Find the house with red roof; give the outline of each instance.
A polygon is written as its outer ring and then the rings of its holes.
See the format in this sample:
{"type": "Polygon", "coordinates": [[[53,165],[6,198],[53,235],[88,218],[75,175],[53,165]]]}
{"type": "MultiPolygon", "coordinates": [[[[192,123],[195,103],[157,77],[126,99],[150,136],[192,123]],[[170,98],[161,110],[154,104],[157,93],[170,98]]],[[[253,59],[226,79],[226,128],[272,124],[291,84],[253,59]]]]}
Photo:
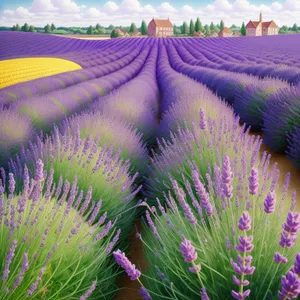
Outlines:
{"type": "Polygon", "coordinates": [[[225,27],[219,32],[218,36],[219,34],[219,37],[230,37],[234,34],[233,33],[229,28],[225,27]]]}
{"type": "Polygon", "coordinates": [[[249,36],[260,36],[273,35],[277,35],[279,31],[279,29],[276,23],[272,20],[267,22],[263,22],[262,19],[262,13],[260,13],[259,21],[252,21],[250,20],[246,26],[246,35],[249,36]]]}
{"type": "Polygon", "coordinates": [[[153,18],[148,25],[148,36],[153,37],[165,37],[172,36],[173,34],[173,26],[168,17],[168,20],[156,19],[153,18]]]}

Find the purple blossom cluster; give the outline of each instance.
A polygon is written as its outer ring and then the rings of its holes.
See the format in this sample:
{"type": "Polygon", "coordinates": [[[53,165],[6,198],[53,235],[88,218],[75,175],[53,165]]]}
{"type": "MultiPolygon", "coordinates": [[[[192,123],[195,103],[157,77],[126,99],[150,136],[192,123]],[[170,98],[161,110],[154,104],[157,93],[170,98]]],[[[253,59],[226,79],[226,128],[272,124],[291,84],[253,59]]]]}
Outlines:
{"type": "Polygon", "coordinates": [[[112,250],[118,239],[120,232],[110,241],[112,237],[111,233],[115,226],[115,222],[110,221],[104,226],[104,221],[101,217],[98,223],[94,221],[100,213],[100,206],[89,206],[92,200],[91,188],[84,198],[86,205],[82,206],[80,212],[76,211],[76,204],[84,195],[79,190],[76,179],[70,184],[67,180],[58,185],[53,182],[54,176],[53,169],[48,173],[44,171],[42,160],[38,160],[36,176],[30,179],[27,167],[24,168],[23,190],[19,194],[15,194],[15,186],[16,182],[12,173],[7,176],[6,182],[1,181],[0,188],[0,219],[2,230],[0,236],[4,246],[0,248],[2,272],[1,277],[3,282],[1,292],[11,293],[20,298],[49,296],[60,298],[67,293],[71,297],[79,297],[82,290],[87,292],[79,298],[83,300],[95,293],[96,298],[106,290],[99,286],[96,291],[96,280],[91,285],[91,278],[98,278],[99,283],[112,287],[106,276],[111,274],[104,269],[109,268],[108,247],[112,250]],[[51,282],[64,284],[64,290],[57,289],[52,283],[48,285],[49,267],[51,271],[51,282]],[[59,271],[59,269],[69,268],[73,278],[78,280],[70,281],[70,275],[59,271]],[[8,187],[8,194],[4,193],[3,183],[8,187]],[[94,267],[89,266],[91,257],[93,257],[94,267]]]}

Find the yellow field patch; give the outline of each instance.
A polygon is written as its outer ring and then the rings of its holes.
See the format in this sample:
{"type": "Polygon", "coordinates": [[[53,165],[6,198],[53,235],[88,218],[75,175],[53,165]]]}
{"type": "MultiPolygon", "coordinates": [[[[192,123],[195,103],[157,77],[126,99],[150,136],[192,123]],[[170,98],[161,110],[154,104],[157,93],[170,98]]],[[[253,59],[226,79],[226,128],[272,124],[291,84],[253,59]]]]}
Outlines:
{"type": "Polygon", "coordinates": [[[0,62],[0,88],[2,88],[23,82],[39,78],[53,75],[69,71],[77,70],[82,69],[80,65],[68,60],[56,58],[22,58],[5,60],[0,62]]]}

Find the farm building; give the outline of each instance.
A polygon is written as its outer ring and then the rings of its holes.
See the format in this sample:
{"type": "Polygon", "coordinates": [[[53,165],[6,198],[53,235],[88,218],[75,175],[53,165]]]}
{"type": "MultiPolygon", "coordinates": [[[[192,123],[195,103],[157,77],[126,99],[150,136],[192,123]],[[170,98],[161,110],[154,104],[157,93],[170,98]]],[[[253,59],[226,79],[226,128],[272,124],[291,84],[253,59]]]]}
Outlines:
{"type": "Polygon", "coordinates": [[[194,36],[197,37],[205,37],[205,35],[202,31],[198,30],[200,31],[194,31],[194,36]]]}
{"type": "Polygon", "coordinates": [[[246,35],[249,36],[260,36],[273,35],[277,35],[279,30],[279,29],[276,23],[272,20],[267,22],[263,22],[262,19],[262,13],[260,13],[259,21],[252,21],[250,20],[246,26],[246,35]]]}
{"type": "Polygon", "coordinates": [[[173,26],[168,17],[168,20],[156,19],[153,18],[148,25],[148,36],[153,37],[165,37],[172,36],[173,34],[173,26]]]}
{"type": "Polygon", "coordinates": [[[229,28],[225,27],[219,32],[218,36],[219,34],[219,37],[230,37],[234,34],[233,33],[229,28]]]}
{"type": "Polygon", "coordinates": [[[115,28],[115,32],[120,34],[120,36],[124,37],[129,36],[128,32],[125,30],[119,28],[115,28]]]}
{"type": "Polygon", "coordinates": [[[218,33],[213,30],[211,30],[208,36],[209,37],[218,37],[218,33]]]}

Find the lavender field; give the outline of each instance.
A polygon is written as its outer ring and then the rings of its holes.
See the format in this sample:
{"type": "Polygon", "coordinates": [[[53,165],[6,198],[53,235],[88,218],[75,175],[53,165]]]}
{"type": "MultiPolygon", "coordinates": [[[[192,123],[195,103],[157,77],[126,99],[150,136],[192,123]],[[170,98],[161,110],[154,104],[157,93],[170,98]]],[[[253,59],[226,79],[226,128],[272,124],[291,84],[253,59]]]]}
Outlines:
{"type": "Polygon", "coordinates": [[[13,64],[16,59],[39,58],[53,58],[75,63],[80,68],[26,81],[26,77],[38,71],[26,69],[25,59],[14,84],[0,89],[0,252],[1,300],[46,299],[130,299],[225,300],[230,299],[279,300],[300,299],[300,242],[297,236],[300,228],[300,189],[300,35],[229,38],[136,38],[101,40],[72,39],[34,33],[0,32],[0,61],[13,64]]]}

